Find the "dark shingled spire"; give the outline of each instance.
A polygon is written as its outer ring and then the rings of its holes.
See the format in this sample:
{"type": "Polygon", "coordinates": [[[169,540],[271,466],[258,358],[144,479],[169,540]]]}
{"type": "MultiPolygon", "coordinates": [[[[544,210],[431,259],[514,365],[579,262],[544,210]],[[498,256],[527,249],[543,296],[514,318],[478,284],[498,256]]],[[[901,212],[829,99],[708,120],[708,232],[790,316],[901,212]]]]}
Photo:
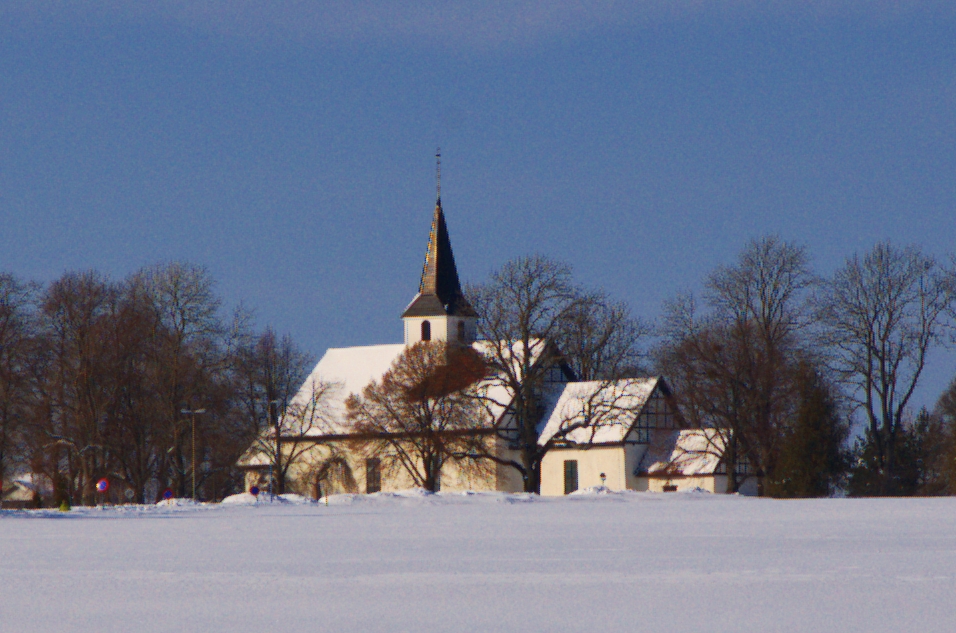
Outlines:
{"type": "Polygon", "coordinates": [[[474,310],[464,297],[461,288],[439,196],[436,203],[418,295],[403,313],[402,317],[447,316],[477,316],[474,310]]]}

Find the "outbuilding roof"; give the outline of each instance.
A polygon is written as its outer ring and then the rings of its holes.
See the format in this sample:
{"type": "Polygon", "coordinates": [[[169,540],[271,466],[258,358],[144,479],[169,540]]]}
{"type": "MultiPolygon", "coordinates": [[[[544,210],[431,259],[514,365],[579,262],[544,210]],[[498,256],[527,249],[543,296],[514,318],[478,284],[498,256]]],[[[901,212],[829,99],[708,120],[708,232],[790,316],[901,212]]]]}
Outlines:
{"type": "Polygon", "coordinates": [[[715,474],[723,456],[729,431],[718,429],[687,429],[665,433],[660,433],[645,454],[639,468],[651,475],[711,475],[715,474]]]}

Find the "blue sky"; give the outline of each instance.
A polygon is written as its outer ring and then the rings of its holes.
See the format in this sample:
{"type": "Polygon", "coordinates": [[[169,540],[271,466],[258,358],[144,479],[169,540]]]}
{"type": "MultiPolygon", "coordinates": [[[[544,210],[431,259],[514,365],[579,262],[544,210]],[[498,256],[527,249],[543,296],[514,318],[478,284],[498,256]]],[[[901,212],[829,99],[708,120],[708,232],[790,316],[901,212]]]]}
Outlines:
{"type": "MultiPolygon", "coordinates": [[[[917,244],[942,258],[956,248],[956,4],[939,2],[560,2],[274,2],[99,3],[95,9],[73,2],[0,3],[0,269],[45,282],[70,269],[96,268],[118,278],[148,263],[180,259],[209,266],[228,304],[242,303],[318,356],[326,347],[399,341],[399,315],[416,290],[434,198],[434,147],[443,152],[443,201],[462,278],[477,282],[510,258],[538,251],[571,262],[580,281],[627,300],[640,316],[657,317],[663,301],[682,290],[697,290],[708,271],[732,258],[749,238],[772,232],[808,247],[818,273],[829,274],[848,255],[884,239],[917,244]]],[[[930,403],[956,371],[956,354],[939,354],[919,398],[930,403]]]]}

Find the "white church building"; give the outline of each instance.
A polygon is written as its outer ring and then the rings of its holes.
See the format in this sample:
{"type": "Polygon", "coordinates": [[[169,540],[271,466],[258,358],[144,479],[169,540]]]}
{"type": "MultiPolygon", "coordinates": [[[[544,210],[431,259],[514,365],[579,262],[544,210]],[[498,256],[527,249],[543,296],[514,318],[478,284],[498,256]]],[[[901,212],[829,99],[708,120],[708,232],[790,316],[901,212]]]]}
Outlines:
{"type": "MultiPolygon", "coordinates": [[[[697,489],[724,493],[728,480],[721,461],[726,434],[717,430],[683,429],[671,402],[669,386],[662,377],[645,377],[599,382],[576,382],[566,366],[555,364],[543,396],[543,415],[537,428],[539,446],[546,451],[541,466],[541,495],[561,495],[599,486],[612,490],[660,491],[664,492],[697,489]]],[[[436,201],[419,289],[402,315],[404,341],[392,344],[327,349],[296,395],[283,418],[280,446],[283,460],[290,462],[287,490],[314,497],[337,493],[377,493],[412,488],[413,480],[399,468],[386,468],[380,459],[368,456],[350,425],[345,401],[384,375],[407,347],[422,341],[444,341],[471,346],[480,354],[489,343],[477,339],[479,316],[468,302],[461,289],[440,197],[436,201]],[[322,392],[321,414],[316,410],[316,393],[322,392]]],[[[499,458],[480,467],[470,461],[447,461],[439,465],[441,491],[523,491],[522,474],[504,462],[517,458],[517,449],[509,440],[509,393],[499,382],[489,378],[477,388],[495,391],[491,400],[499,404],[485,408],[478,426],[488,449],[499,458]]],[[[274,446],[274,435],[268,434],[243,454],[238,466],[245,470],[246,489],[268,487],[271,457],[264,446],[274,446]]],[[[745,479],[741,492],[756,493],[756,478],[738,468],[738,479],[745,479]]],[[[548,342],[538,341],[535,362],[553,362],[554,354],[543,354],[548,342]]]]}

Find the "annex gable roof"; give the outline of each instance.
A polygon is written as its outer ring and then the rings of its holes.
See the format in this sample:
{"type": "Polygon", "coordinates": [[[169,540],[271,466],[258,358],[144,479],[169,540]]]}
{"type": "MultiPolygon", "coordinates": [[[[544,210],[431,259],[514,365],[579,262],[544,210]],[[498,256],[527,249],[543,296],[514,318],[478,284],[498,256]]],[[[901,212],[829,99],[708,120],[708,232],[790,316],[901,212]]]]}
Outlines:
{"type": "Polygon", "coordinates": [[[557,437],[578,444],[595,444],[618,443],[624,441],[644,407],[661,381],[660,377],[622,379],[613,381],[592,381],[567,383],[550,395],[550,406],[539,429],[538,445],[543,446],[557,437]]]}

